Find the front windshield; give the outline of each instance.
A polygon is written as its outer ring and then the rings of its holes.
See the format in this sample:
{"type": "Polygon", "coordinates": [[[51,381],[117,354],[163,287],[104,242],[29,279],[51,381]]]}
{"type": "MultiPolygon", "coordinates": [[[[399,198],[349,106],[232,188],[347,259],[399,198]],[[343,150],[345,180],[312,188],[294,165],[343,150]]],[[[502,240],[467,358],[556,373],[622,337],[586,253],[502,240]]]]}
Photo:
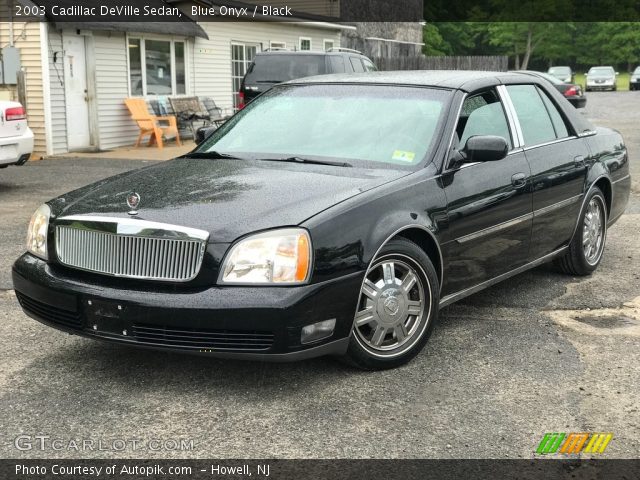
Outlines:
{"type": "Polygon", "coordinates": [[[594,75],[609,76],[614,74],[614,70],[612,68],[608,67],[600,67],[596,68],[591,68],[588,73],[588,75],[594,75]]]}
{"type": "Polygon", "coordinates": [[[447,90],[401,86],[324,84],[326,85],[285,85],[277,87],[252,102],[212,135],[198,148],[197,153],[216,152],[251,159],[267,159],[297,157],[328,161],[342,160],[354,165],[360,163],[367,167],[397,167],[414,168],[428,156],[436,141],[451,93],[447,90]]]}
{"type": "Polygon", "coordinates": [[[638,68],[637,66],[633,73],[637,75],[640,75],[640,65],[638,68]]]}

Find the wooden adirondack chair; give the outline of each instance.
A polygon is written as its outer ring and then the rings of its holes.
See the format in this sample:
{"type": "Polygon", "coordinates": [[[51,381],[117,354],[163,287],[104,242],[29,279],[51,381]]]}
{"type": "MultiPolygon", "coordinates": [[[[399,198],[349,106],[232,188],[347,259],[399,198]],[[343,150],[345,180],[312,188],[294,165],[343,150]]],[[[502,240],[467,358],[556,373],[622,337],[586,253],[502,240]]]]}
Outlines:
{"type": "Polygon", "coordinates": [[[175,116],[156,116],[149,113],[145,100],[140,98],[126,98],[125,102],[131,114],[131,118],[135,121],[140,129],[140,133],[135,146],[139,147],[141,141],[144,136],[149,135],[149,139],[148,146],[151,146],[155,142],[159,148],[163,148],[163,135],[175,133],[175,137],[177,145],[181,145],[179,133],[175,116]]]}

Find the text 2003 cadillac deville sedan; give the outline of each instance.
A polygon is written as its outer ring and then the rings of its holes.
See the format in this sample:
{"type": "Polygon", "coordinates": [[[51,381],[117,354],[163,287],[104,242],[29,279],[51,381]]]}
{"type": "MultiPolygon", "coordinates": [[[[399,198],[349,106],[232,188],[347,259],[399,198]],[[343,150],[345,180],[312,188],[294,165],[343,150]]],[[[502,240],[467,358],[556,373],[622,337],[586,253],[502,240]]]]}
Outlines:
{"type": "Polygon", "coordinates": [[[36,210],[28,231],[28,251],[13,266],[14,289],[25,312],[39,321],[70,333],[134,345],[248,359],[294,360],[329,354],[343,356],[359,367],[371,369],[394,367],[408,361],[423,348],[435,324],[439,308],[522,271],[553,259],[567,273],[586,276],[596,269],[602,258],[608,228],[623,212],[629,196],[630,180],[627,153],[622,137],[613,130],[592,127],[549,83],[527,73],[401,72],[311,78],[277,86],[248,105],[186,157],[112,177],[51,200],[36,210]]]}

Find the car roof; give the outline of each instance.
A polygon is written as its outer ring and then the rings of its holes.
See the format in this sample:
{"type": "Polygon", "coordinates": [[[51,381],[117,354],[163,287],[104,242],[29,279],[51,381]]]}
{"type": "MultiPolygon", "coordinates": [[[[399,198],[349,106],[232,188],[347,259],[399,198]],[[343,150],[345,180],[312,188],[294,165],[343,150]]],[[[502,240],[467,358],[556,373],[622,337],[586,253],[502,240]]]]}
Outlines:
{"type": "Polygon", "coordinates": [[[502,84],[525,83],[536,83],[540,77],[527,74],[512,72],[478,71],[444,70],[422,70],[418,71],[385,71],[375,72],[325,75],[309,77],[286,82],[290,84],[333,83],[391,84],[398,85],[425,86],[460,90],[469,92],[478,89],[502,84]]]}

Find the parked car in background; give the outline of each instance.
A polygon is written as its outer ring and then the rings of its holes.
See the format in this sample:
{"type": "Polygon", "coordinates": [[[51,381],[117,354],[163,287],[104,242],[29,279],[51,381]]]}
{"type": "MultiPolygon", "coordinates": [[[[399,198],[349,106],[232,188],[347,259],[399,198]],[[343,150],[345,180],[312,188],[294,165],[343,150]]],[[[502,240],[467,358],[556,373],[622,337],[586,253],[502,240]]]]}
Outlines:
{"type": "Polygon", "coordinates": [[[587,100],[583,93],[581,86],[576,84],[563,82],[554,76],[547,73],[527,70],[521,72],[522,73],[535,75],[548,81],[576,108],[583,108],[586,106],[587,100]]]}
{"type": "Polygon", "coordinates": [[[547,73],[553,76],[563,82],[568,83],[574,83],[574,74],[571,68],[567,66],[555,66],[548,69],[547,73]]]}
{"type": "Polygon", "coordinates": [[[358,73],[378,70],[373,62],[356,50],[341,48],[334,48],[324,52],[270,50],[257,53],[242,81],[239,93],[240,101],[238,108],[242,108],[253,99],[276,84],[296,79],[317,75],[337,73],[358,73]]]}
{"type": "Polygon", "coordinates": [[[442,307],[552,259],[567,275],[588,275],[595,271],[604,255],[607,230],[623,213],[629,198],[631,182],[627,149],[620,133],[591,125],[550,83],[533,75],[494,72],[420,71],[331,75],[297,80],[274,87],[231,118],[195,150],[183,157],[106,179],[45,202],[33,215],[27,234],[27,250],[13,265],[13,286],[24,312],[40,322],[72,334],[134,346],[255,360],[297,360],[324,355],[339,355],[362,369],[393,368],[409,361],[425,346],[442,307]]]}
{"type": "Polygon", "coordinates": [[[638,90],[640,87],[640,66],[639,66],[631,73],[630,78],[629,89],[633,91],[634,90],[638,90]]]}
{"type": "Polygon", "coordinates": [[[586,82],[585,88],[587,92],[593,90],[610,90],[615,91],[617,90],[616,79],[617,73],[612,66],[598,66],[596,67],[591,67],[586,75],[586,82]]]}
{"type": "Polygon", "coordinates": [[[26,112],[23,106],[17,102],[0,100],[0,168],[5,168],[10,165],[23,165],[29,158],[33,150],[34,140],[33,132],[28,126],[27,121],[26,112]]]}

